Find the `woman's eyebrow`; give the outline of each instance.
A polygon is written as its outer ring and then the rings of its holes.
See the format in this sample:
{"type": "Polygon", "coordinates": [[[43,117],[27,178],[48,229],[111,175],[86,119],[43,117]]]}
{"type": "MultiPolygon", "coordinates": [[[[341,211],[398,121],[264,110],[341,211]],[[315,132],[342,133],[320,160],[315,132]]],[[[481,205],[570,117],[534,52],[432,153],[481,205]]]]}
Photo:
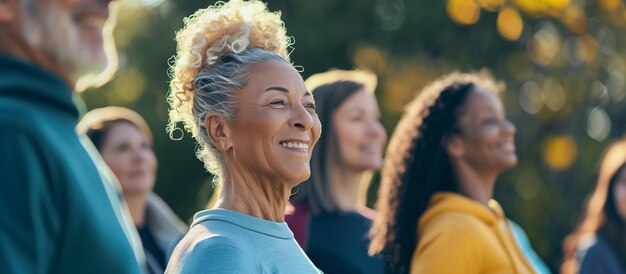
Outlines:
{"type": "Polygon", "coordinates": [[[273,86],[268,88],[263,92],[265,92],[273,90],[286,93],[289,93],[289,90],[283,87],[277,86],[273,86]]]}
{"type": "MultiPolygon", "coordinates": [[[[278,86],[271,86],[273,87],[269,87],[263,92],[272,91],[277,91],[285,93],[289,93],[289,90],[286,88],[278,86]]],[[[312,96],[312,93],[310,91],[306,91],[305,95],[303,96],[312,96]]]]}

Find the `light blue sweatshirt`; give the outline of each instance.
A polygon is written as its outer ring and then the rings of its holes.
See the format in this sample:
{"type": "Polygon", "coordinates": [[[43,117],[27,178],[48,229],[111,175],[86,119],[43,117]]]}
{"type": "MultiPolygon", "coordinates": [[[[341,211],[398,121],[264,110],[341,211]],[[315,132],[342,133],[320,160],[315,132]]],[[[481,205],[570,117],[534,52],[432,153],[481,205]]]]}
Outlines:
{"type": "Polygon", "coordinates": [[[534,269],[538,274],[550,274],[550,270],[547,266],[537,254],[532,247],[530,242],[525,232],[518,224],[513,221],[509,219],[509,223],[512,229],[513,234],[516,241],[522,252],[530,263],[534,269]]]}
{"type": "Polygon", "coordinates": [[[285,222],[279,223],[258,218],[230,210],[220,209],[203,210],[195,214],[193,222],[189,231],[176,247],[167,267],[166,273],[287,273],[322,273],[313,264],[296,242],[292,233],[285,222]]]}

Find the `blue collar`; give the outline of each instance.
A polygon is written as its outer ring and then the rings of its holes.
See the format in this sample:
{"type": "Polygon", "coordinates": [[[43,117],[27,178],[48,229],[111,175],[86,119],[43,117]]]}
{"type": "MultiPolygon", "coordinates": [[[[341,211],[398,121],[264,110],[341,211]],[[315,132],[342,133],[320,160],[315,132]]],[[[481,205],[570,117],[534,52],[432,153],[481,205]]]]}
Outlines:
{"type": "Polygon", "coordinates": [[[215,220],[227,222],[241,227],[245,229],[277,238],[286,239],[293,239],[294,235],[285,222],[280,223],[254,217],[249,215],[234,211],[225,209],[212,209],[208,210],[204,210],[199,212],[194,215],[194,220],[191,226],[194,226],[206,221],[215,220]]]}

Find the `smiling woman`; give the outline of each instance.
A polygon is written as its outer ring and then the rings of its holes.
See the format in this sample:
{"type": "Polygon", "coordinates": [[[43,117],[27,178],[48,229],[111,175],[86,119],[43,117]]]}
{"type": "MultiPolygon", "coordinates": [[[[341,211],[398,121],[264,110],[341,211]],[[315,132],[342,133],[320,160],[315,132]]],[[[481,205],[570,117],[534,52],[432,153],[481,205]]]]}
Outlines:
{"type": "Polygon", "coordinates": [[[318,115],[325,128],[313,153],[311,163],[311,177],[299,187],[297,192],[293,197],[286,219],[300,244],[314,263],[325,273],[383,273],[383,265],[380,256],[369,257],[367,253],[367,232],[372,224],[373,212],[358,203],[362,179],[370,178],[369,173],[382,167],[382,152],[386,139],[386,133],[380,122],[380,112],[374,94],[377,80],[374,74],[363,71],[353,71],[331,70],[331,71],[314,75],[306,80],[307,87],[312,90],[318,104],[318,115]]]}
{"type": "Polygon", "coordinates": [[[236,0],[199,10],[185,21],[185,27],[177,33],[178,50],[175,63],[171,70],[172,77],[170,97],[170,132],[175,131],[177,122],[183,122],[185,129],[190,130],[201,147],[197,154],[207,168],[223,186],[215,208],[197,212],[189,232],[177,246],[167,268],[166,273],[319,273],[317,269],[299,247],[284,220],[285,207],[292,188],[310,176],[309,162],[313,148],[320,136],[321,126],[315,110],[315,103],[302,78],[289,62],[287,48],[290,42],[278,13],[270,13],[262,2],[254,1],[245,2],[236,0]]]}
{"type": "Polygon", "coordinates": [[[148,273],[163,273],[168,259],[175,246],[187,230],[186,226],[157,194],[152,191],[155,185],[157,166],[157,160],[152,148],[153,142],[152,133],[145,120],[138,114],[132,110],[120,107],[106,107],[88,111],[77,126],[77,132],[87,135],[101,155],[104,161],[118,179],[121,186],[123,196],[140,237],[146,258],[148,273]]]}
{"type": "Polygon", "coordinates": [[[514,141],[515,128],[506,117],[502,103],[497,95],[502,89],[487,72],[477,74],[452,74],[442,78],[429,85],[409,104],[390,141],[382,174],[382,180],[377,206],[379,213],[372,229],[371,253],[383,253],[387,271],[394,273],[532,273],[534,271],[512,236],[510,225],[498,203],[491,198],[497,175],[517,164],[514,141]]]}

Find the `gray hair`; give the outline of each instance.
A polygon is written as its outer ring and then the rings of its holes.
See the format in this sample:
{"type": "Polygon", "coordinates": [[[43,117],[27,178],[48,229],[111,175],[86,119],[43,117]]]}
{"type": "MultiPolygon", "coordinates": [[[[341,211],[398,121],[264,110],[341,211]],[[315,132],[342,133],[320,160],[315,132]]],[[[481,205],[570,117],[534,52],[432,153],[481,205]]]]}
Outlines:
{"type": "Polygon", "coordinates": [[[196,139],[200,147],[196,153],[198,158],[203,161],[207,170],[219,178],[223,170],[223,158],[221,153],[216,147],[208,136],[207,129],[205,125],[205,118],[207,114],[214,113],[231,121],[236,118],[236,109],[234,99],[238,91],[245,87],[250,77],[250,70],[257,64],[267,61],[273,60],[287,62],[287,61],[275,53],[261,49],[255,48],[249,48],[237,53],[232,53],[224,55],[217,60],[214,65],[200,71],[191,83],[194,91],[193,99],[192,112],[195,124],[198,129],[196,139]]]}

